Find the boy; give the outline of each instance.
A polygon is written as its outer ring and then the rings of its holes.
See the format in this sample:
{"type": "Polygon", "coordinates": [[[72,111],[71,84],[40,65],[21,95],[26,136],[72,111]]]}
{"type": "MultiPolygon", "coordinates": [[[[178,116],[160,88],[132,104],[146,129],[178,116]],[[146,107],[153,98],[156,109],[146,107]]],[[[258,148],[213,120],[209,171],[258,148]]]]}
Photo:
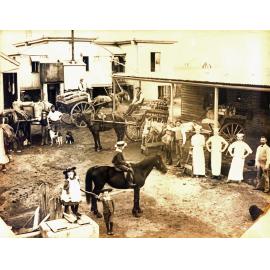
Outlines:
{"type": "Polygon", "coordinates": [[[106,227],[108,236],[109,235],[113,235],[113,219],[115,208],[114,202],[109,193],[110,192],[113,190],[110,188],[106,189],[104,189],[100,191],[101,194],[99,195],[97,199],[102,202],[103,208],[103,214],[106,227]]]}
{"type": "Polygon", "coordinates": [[[47,113],[44,109],[41,114],[41,118],[40,122],[41,128],[42,141],[41,144],[42,146],[48,144],[48,128],[47,113]]]}
{"type": "Polygon", "coordinates": [[[114,163],[115,168],[119,169],[119,170],[124,172],[128,172],[131,174],[126,176],[127,183],[128,187],[132,188],[136,187],[136,184],[133,183],[134,179],[134,172],[131,166],[125,159],[123,155],[123,151],[127,145],[127,143],[123,141],[118,141],[115,146],[116,150],[115,149],[115,154],[112,160],[113,165],[114,163]]]}

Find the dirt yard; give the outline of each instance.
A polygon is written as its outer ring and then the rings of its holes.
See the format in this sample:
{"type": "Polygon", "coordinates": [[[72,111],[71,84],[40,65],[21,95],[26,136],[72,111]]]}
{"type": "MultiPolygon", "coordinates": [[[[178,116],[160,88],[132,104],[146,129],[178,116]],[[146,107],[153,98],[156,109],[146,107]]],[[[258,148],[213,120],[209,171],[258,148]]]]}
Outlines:
{"type": "MultiPolygon", "coordinates": [[[[249,205],[256,204],[262,208],[270,204],[270,195],[254,190],[252,186],[246,183],[236,184],[202,178],[198,179],[185,176],[177,176],[178,172],[175,167],[169,167],[169,171],[165,176],[156,171],[151,173],[141,191],[141,206],[144,211],[141,218],[136,218],[131,215],[133,196],[132,190],[115,195],[114,199],[116,204],[115,221],[115,237],[230,237],[240,237],[252,224],[248,211],[249,205]]],[[[98,164],[110,163],[116,138],[113,131],[103,133],[101,139],[104,150],[99,153],[94,152],[93,141],[88,129],[80,129],[70,128],[74,134],[75,140],[75,145],[65,145],[61,147],[39,146],[41,140],[37,134],[33,136],[34,144],[30,147],[24,149],[22,153],[13,154],[14,161],[8,165],[8,171],[4,173],[0,172],[0,215],[6,223],[16,228],[22,227],[38,205],[40,184],[45,182],[49,185],[52,192],[57,194],[62,186],[64,178],[62,172],[66,166],[76,165],[84,189],[84,176],[89,167],[98,164]]],[[[138,161],[145,157],[140,153],[139,144],[129,143],[126,154],[127,160],[138,161]]],[[[100,237],[107,237],[103,219],[97,219],[89,212],[89,208],[84,199],[80,206],[80,212],[86,214],[95,219],[100,226],[100,237]]]]}

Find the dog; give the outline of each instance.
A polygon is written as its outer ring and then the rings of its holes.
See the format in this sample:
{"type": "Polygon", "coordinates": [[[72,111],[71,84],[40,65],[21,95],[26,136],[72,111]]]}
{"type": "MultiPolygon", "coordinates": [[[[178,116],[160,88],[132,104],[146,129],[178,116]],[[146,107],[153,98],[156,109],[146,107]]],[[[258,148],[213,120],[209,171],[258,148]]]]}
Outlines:
{"type": "Polygon", "coordinates": [[[66,144],[74,144],[75,140],[74,142],[74,138],[71,131],[67,131],[66,134],[66,144]]]}
{"type": "Polygon", "coordinates": [[[253,221],[254,221],[259,218],[263,213],[264,215],[264,211],[257,206],[256,205],[252,205],[251,207],[250,205],[249,212],[250,214],[253,221]]]}
{"type": "Polygon", "coordinates": [[[51,146],[53,146],[54,140],[55,142],[58,146],[62,146],[63,142],[63,138],[61,133],[60,132],[56,132],[50,129],[49,132],[49,134],[51,142],[51,146]]]}

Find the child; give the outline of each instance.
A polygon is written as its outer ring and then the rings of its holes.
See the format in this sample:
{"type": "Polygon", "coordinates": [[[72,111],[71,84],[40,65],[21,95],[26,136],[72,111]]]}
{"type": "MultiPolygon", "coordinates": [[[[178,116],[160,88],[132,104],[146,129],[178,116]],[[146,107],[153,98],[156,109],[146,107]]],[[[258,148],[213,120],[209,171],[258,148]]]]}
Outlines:
{"type": "Polygon", "coordinates": [[[62,202],[65,207],[64,213],[68,213],[69,211],[69,207],[70,205],[73,213],[73,214],[77,216],[78,219],[82,215],[78,212],[79,204],[81,200],[80,184],[80,180],[79,179],[76,175],[76,167],[70,167],[63,171],[63,173],[65,176],[65,181],[61,197],[62,202]]]}
{"type": "Polygon", "coordinates": [[[41,128],[42,141],[41,144],[42,146],[48,144],[48,128],[47,113],[44,109],[41,114],[41,118],[40,122],[41,128]]]}
{"type": "Polygon", "coordinates": [[[114,211],[115,209],[114,202],[109,193],[110,192],[113,190],[110,188],[107,189],[104,189],[99,192],[102,193],[98,196],[98,200],[102,202],[103,206],[103,214],[106,227],[108,236],[109,235],[113,235],[113,221],[114,211]]]}

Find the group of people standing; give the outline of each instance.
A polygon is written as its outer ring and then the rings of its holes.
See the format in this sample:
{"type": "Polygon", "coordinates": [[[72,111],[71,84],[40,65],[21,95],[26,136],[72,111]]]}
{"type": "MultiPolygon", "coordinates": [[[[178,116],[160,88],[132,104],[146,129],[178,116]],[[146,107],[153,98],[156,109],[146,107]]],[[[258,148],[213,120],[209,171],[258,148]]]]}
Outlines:
{"type": "MultiPolygon", "coordinates": [[[[198,125],[194,125],[195,133],[191,138],[190,143],[192,158],[192,165],[193,175],[196,177],[206,177],[205,149],[210,152],[211,160],[211,167],[212,179],[221,180],[222,154],[227,150],[232,158],[227,180],[226,182],[236,182],[240,183],[243,179],[245,160],[253,151],[247,143],[243,141],[244,137],[243,133],[236,134],[236,141],[230,144],[219,134],[219,128],[213,128],[213,136],[211,136],[206,140],[205,136],[201,133],[202,127],[198,125]]],[[[173,123],[169,123],[162,138],[164,146],[166,161],[166,165],[173,165],[172,154],[174,148],[177,158],[175,167],[183,167],[183,152],[187,139],[187,127],[178,119],[173,123]]],[[[255,189],[269,192],[270,187],[269,180],[270,148],[267,144],[267,139],[263,135],[260,139],[260,145],[257,149],[256,153],[255,164],[257,172],[257,183],[255,189]]]]}

